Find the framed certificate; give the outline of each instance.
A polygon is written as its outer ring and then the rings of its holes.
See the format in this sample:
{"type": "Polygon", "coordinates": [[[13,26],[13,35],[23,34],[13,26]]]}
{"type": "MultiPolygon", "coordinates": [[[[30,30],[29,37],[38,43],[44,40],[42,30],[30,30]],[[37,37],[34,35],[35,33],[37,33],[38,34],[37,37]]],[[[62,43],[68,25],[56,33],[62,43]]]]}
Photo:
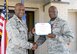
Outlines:
{"type": "Polygon", "coordinates": [[[35,24],[35,33],[38,35],[47,35],[51,33],[51,25],[48,23],[39,23],[35,24]]]}

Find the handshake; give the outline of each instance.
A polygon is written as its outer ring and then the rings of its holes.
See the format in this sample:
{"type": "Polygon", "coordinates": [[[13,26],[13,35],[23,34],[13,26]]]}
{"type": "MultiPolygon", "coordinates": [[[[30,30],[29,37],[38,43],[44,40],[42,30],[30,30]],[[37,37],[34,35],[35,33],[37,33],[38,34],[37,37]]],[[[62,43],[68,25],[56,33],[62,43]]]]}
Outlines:
{"type": "Polygon", "coordinates": [[[35,41],[33,44],[32,50],[36,50],[38,47],[38,46],[35,41]]]}

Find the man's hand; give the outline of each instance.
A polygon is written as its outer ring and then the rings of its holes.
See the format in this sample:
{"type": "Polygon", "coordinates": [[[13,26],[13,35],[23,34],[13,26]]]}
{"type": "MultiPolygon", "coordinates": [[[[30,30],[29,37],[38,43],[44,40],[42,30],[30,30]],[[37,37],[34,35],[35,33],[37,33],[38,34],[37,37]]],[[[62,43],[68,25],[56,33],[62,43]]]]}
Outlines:
{"type": "Polygon", "coordinates": [[[35,50],[39,47],[38,46],[34,41],[33,45],[32,50],[35,50]]]}
{"type": "Polygon", "coordinates": [[[31,32],[32,32],[33,35],[35,32],[35,28],[33,28],[31,32]]]}
{"type": "Polygon", "coordinates": [[[50,38],[55,38],[57,36],[53,34],[48,34],[47,37],[50,38]]]}

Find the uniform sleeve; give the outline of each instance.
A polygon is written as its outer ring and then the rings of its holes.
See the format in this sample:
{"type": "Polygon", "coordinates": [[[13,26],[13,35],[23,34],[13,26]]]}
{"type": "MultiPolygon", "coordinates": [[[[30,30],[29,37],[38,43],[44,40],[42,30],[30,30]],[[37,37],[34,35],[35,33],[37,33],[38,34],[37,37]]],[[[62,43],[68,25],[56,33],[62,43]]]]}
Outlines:
{"type": "Polygon", "coordinates": [[[31,49],[33,45],[33,44],[27,41],[25,39],[22,39],[18,37],[20,36],[20,34],[18,30],[15,26],[14,24],[11,24],[12,22],[7,22],[6,29],[8,34],[8,44],[11,44],[12,42],[13,46],[18,47],[18,48],[26,48],[26,49],[31,49]],[[11,43],[10,42],[11,42],[11,43]]]}
{"type": "Polygon", "coordinates": [[[36,42],[38,43],[38,46],[42,45],[46,40],[46,36],[39,36],[39,37],[36,42]]]}
{"type": "Polygon", "coordinates": [[[32,31],[28,32],[28,36],[30,37],[27,38],[31,39],[34,35],[30,32],[32,31]]]}
{"type": "Polygon", "coordinates": [[[65,21],[61,28],[61,34],[60,35],[56,35],[56,37],[59,41],[64,43],[67,44],[71,42],[73,40],[74,36],[72,30],[71,30],[66,22],[65,21]]]}
{"type": "MultiPolygon", "coordinates": [[[[46,36],[42,35],[40,35],[38,39],[35,41],[39,44],[37,44],[38,46],[42,45],[45,41],[46,40],[46,36]]],[[[29,33],[29,39],[33,37],[33,35],[31,31],[29,33]]]]}

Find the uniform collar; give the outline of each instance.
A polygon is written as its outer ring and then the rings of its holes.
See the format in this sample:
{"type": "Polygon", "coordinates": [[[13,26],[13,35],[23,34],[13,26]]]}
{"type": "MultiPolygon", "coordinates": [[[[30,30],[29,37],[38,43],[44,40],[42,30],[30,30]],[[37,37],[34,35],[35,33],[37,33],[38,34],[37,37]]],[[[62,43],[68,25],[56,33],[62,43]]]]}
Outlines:
{"type": "Polygon", "coordinates": [[[53,21],[50,20],[48,23],[51,24],[51,22],[55,23],[57,21],[58,17],[53,21]]]}
{"type": "Polygon", "coordinates": [[[21,22],[21,20],[15,15],[13,16],[16,20],[21,22]]]}

